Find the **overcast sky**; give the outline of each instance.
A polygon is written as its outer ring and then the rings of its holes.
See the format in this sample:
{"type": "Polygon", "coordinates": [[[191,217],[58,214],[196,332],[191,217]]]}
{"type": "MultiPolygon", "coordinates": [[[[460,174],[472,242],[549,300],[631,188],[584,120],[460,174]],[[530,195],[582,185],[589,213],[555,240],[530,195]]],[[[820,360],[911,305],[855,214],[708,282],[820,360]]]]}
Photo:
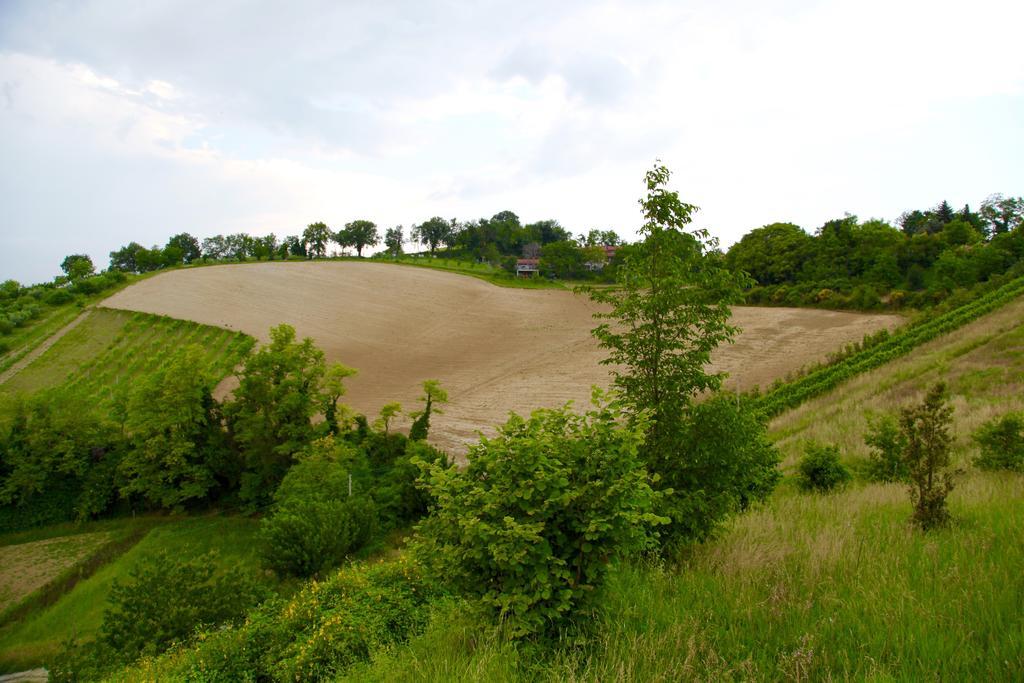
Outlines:
{"type": "Polygon", "coordinates": [[[200,237],[233,232],[294,234],[317,219],[337,228],[356,218],[408,227],[433,215],[472,219],[511,209],[525,222],[553,217],[576,234],[595,227],[635,236],[643,173],[658,157],[670,168],[683,199],[702,208],[697,221],[728,245],[752,228],[774,221],[794,221],[809,230],[845,212],[894,220],[903,210],[948,201],[975,205],[989,193],[1024,194],[1024,3],[1007,0],[708,2],[287,2],[193,1],[57,2],[0,0],[0,277],[34,283],[54,277],[65,254],[83,252],[104,268],[110,251],[134,239],[149,246],[183,230],[200,237]]]}

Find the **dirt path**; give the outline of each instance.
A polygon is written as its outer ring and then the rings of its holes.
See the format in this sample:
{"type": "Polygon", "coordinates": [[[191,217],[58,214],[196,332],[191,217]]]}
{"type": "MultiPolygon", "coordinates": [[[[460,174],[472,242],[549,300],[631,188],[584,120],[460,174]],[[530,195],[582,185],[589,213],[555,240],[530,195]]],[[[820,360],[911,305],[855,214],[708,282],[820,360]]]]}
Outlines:
{"type": "Polygon", "coordinates": [[[0,373],[0,384],[5,383],[38,358],[50,348],[65,335],[79,325],[87,318],[91,311],[87,308],[72,321],[41,342],[38,346],[23,357],[2,373],[0,373]]]}
{"type": "MultiPolygon", "coordinates": [[[[608,386],[609,368],[598,363],[605,355],[591,336],[596,308],[587,298],[565,291],[500,288],[477,279],[439,271],[368,262],[300,262],[219,266],[172,271],[140,282],[106,299],[104,306],[160,314],[245,331],[265,342],[270,327],[285,322],[294,326],[299,336],[312,336],[330,361],[340,361],[359,370],[344,401],[372,417],[387,402],[399,400],[406,410],[417,409],[422,379],[438,379],[452,398],[444,413],[432,421],[431,441],[457,452],[476,439],[476,431],[505,421],[509,411],[527,413],[534,408],[558,406],[572,399],[578,407],[588,405],[591,385],[608,386]]],[[[742,388],[763,385],[879,328],[895,328],[901,317],[803,309],[741,307],[734,309],[734,321],[743,331],[735,344],[717,351],[712,366],[730,372],[730,386],[742,388]]]]}

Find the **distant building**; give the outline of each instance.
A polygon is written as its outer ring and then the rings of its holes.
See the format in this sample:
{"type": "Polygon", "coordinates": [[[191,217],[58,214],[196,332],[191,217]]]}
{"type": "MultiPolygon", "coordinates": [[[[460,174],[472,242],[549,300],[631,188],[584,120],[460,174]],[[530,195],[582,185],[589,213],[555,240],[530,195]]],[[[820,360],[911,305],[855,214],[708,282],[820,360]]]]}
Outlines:
{"type": "Polygon", "coordinates": [[[531,277],[539,273],[539,267],[540,259],[536,258],[522,258],[517,260],[516,265],[516,273],[517,277],[521,276],[526,277],[531,277]]]}

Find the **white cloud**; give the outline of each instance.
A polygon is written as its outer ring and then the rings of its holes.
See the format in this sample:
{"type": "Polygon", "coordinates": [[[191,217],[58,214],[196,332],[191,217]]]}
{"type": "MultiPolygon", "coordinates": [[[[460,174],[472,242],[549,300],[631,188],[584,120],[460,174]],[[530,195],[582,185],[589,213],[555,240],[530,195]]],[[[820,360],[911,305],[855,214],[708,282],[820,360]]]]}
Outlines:
{"type": "Polygon", "coordinates": [[[844,211],[893,218],[904,209],[948,200],[976,202],[991,191],[1023,192],[1024,53],[1017,44],[1024,6],[992,0],[972,3],[791,0],[778,3],[750,2],[523,2],[462,5],[303,2],[290,5],[158,2],[145,5],[8,3],[0,27],[0,153],[12,161],[0,168],[3,244],[1,269],[25,280],[49,277],[72,244],[103,262],[106,252],[130,239],[153,243],[183,229],[202,235],[235,230],[290,233],[319,218],[337,224],[365,215],[384,225],[415,222],[434,214],[472,218],[511,208],[528,220],[553,217],[577,232],[597,226],[633,233],[643,172],[657,156],[668,164],[684,197],[703,207],[699,218],[730,243],[751,227],[775,220],[795,220],[809,229],[844,211]]]}

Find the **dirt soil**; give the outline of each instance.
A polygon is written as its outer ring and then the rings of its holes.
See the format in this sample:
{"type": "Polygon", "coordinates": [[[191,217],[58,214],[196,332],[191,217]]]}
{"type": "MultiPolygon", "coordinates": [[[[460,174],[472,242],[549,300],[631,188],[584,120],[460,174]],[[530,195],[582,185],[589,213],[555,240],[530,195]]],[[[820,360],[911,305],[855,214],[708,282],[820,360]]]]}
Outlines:
{"type": "MultiPolygon", "coordinates": [[[[295,327],[299,336],[312,336],[330,361],[338,360],[360,371],[350,382],[346,403],[372,417],[387,402],[399,400],[407,411],[416,409],[423,379],[438,379],[451,397],[445,413],[432,420],[431,442],[459,453],[476,438],[476,431],[503,422],[510,410],[525,414],[534,408],[558,406],[570,400],[586,406],[592,385],[608,386],[609,369],[598,364],[605,355],[590,335],[595,307],[587,298],[566,291],[501,288],[473,278],[428,269],[377,263],[339,262],[267,263],[176,270],[140,282],[106,299],[104,306],[167,315],[246,332],[265,342],[270,327],[286,321],[295,327]]],[[[733,320],[743,330],[735,344],[717,351],[712,366],[730,373],[728,385],[742,389],[764,385],[878,329],[896,327],[903,319],[894,315],[870,315],[809,309],[736,307],[733,320]]],[[[223,396],[232,388],[229,380],[218,389],[223,396]]]]}
{"type": "Polygon", "coordinates": [[[109,539],[109,532],[98,532],[56,538],[8,546],[0,547],[0,613],[18,603],[25,597],[44,586],[66,569],[76,564],[109,539]]]}

